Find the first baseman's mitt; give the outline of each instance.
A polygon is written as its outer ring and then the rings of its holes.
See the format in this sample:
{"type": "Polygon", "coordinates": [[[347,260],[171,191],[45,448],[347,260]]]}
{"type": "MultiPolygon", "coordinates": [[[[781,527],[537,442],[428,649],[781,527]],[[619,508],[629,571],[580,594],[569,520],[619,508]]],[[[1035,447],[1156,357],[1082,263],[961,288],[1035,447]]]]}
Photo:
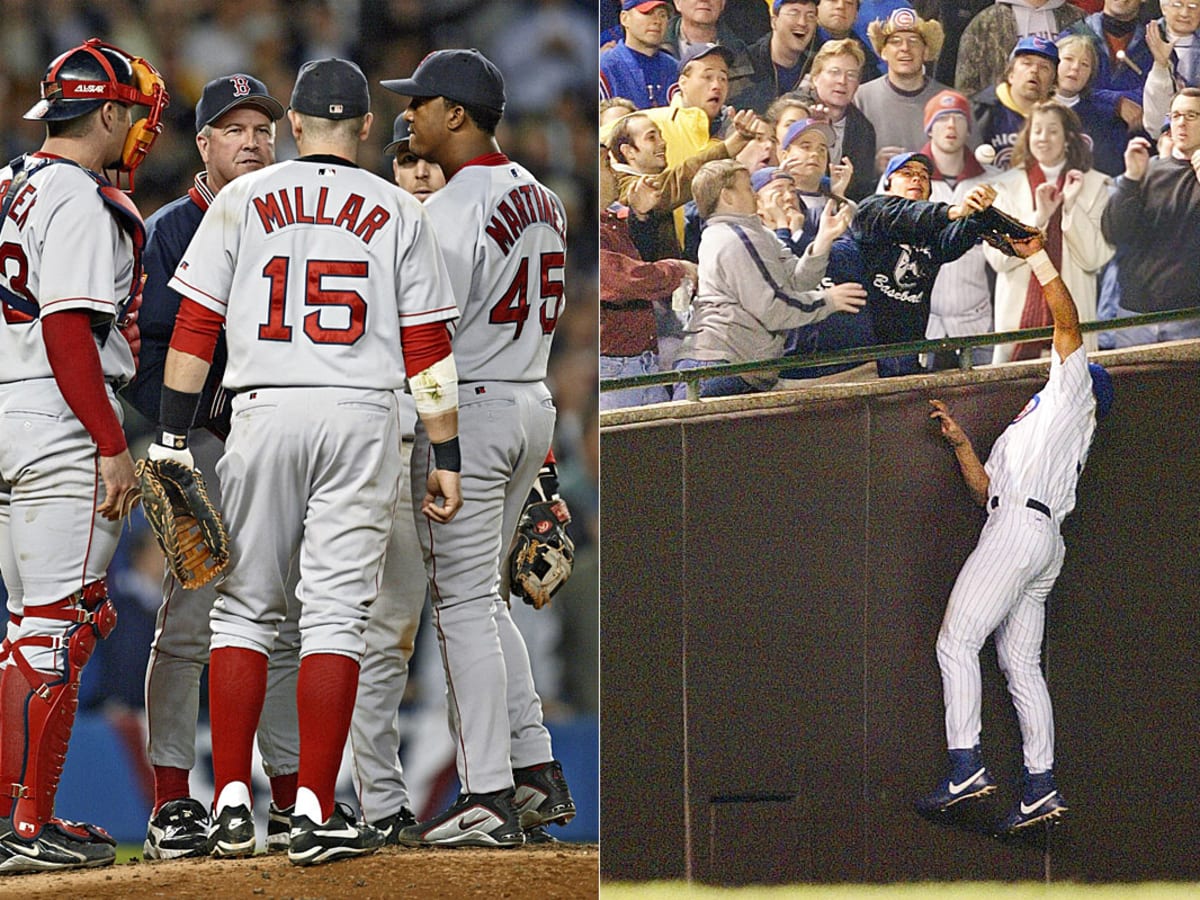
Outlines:
{"type": "Polygon", "coordinates": [[[229,561],[228,537],[218,512],[210,501],[200,472],[172,459],[138,460],[135,471],[141,485],[142,501],[146,518],[157,539],[172,572],[184,588],[193,589],[207,583],[224,571],[229,561]]]}
{"type": "Polygon", "coordinates": [[[564,527],[572,520],[566,502],[560,498],[528,504],[517,526],[510,562],[510,589],[536,610],[549,605],[553,596],[569,579],[573,564],[574,544],[564,527]]]}
{"type": "Polygon", "coordinates": [[[993,206],[990,206],[973,214],[971,218],[982,228],[981,238],[1008,256],[1019,257],[1013,246],[1013,241],[1024,241],[1041,234],[1039,230],[1023,223],[993,206]]]}

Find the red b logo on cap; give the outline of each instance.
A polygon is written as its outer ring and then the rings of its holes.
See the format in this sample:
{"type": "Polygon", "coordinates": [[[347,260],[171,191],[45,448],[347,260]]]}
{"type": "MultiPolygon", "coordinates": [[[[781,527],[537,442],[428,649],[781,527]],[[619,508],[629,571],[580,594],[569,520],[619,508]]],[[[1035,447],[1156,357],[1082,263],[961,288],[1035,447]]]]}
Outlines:
{"type": "Polygon", "coordinates": [[[239,75],[235,75],[230,78],[234,88],[234,97],[239,97],[248,96],[251,92],[251,85],[246,77],[239,75]]]}

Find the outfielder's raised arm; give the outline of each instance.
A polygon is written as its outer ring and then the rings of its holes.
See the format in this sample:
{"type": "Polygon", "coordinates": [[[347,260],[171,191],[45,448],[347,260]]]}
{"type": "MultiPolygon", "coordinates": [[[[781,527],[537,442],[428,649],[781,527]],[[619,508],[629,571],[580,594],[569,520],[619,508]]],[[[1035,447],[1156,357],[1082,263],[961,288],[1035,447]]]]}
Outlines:
{"type": "Polygon", "coordinates": [[[1012,245],[1019,255],[1027,261],[1042,287],[1045,300],[1054,320],[1053,346],[1061,359],[1065,359],[1083,344],[1077,307],[1058,271],[1044,250],[1044,244],[1040,235],[1023,241],[1013,240],[1012,245]]]}

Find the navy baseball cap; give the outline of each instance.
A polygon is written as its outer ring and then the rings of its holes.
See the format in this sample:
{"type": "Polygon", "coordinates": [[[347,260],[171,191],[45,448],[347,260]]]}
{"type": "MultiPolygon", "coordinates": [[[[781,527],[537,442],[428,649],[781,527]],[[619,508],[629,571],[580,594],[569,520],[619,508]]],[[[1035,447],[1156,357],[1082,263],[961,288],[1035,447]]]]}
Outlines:
{"type": "Polygon", "coordinates": [[[1090,362],[1088,366],[1092,379],[1093,393],[1096,399],[1097,407],[1096,414],[1098,420],[1102,420],[1109,414],[1113,403],[1115,392],[1111,376],[1105,368],[1098,363],[1090,362]]]}
{"type": "Polygon", "coordinates": [[[790,181],[794,180],[790,173],[780,167],[767,167],[758,170],[751,174],[751,186],[755,193],[758,192],[775,180],[780,179],[790,181]]]}
{"type": "Polygon", "coordinates": [[[1059,56],[1057,47],[1051,40],[1035,35],[1030,35],[1020,39],[1011,52],[1009,56],[1010,61],[1019,55],[1030,54],[1039,55],[1051,61],[1057,66],[1059,62],[1059,56]]]}
{"type": "Polygon", "coordinates": [[[835,131],[828,123],[821,119],[811,118],[805,118],[797,121],[789,127],[781,143],[781,149],[785,150],[804,133],[811,130],[817,130],[825,139],[827,146],[832,146],[836,139],[835,131]]]}
{"type": "Polygon", "coordinates": [[[636,10],[640,12],[645,13],[658,6],[666,6],[666,0],[622,0],[622,11],[636,10]]]}
{"type": "Polygon", "coordinates": [[[894,155],[886,167],[884,174],[885,185],[894,173],[910,162],[916,162],[924,166],[932,177],[934,166],[930,158],[921,152],[906,152],[894,155]]]}
{"type": "Polygon", "coordinates": [[[679,71],[682,72],[691,62],[716,53],[723,58],[728,66],[733,66],[735,59],[735,55],[728,47],[715,43],[692,44],[680,60],[679,71]]]}
{"type": "Polygon", "coordinates": [[[391,155],[401,143],[407,144],[410,139],[410,133],[408,122],[404,119],[404,115],[402,112],[394,121],[392,141],[386,145],[383,151],[385,155],[391,155]]]}
{"type": "Polygon", "coordinates": [[[817,0],[773,0],[772,5],[772,12],[778,14],[781,7],[787,3],[803,3],[815,6],[819,5],[817,0]]]}
{"type": "Polygon", "coordinates": [[[440,50],[431,53],[423,59],[410,78],[380,81],[383,87],[398,94],[414,98],[442,97],[463,105],[480,107],[503,115],[506,102],[504,79],[498,68],[479,51],[473,48],[440,50]]]}
{"type": "Polygon", "coordinates": [[[284,113],[284,106],[270,95],[264,83],[249,75],[237,73],[231,75],[218,77],[205,85],[195,109],[195,121],[197,133],[229,111],[242,106],[249,106],[260,110],[274,121],[280,120],[284,113]]]}
{"type": "Polygon", "coordinates": [[[340,120],[364,116],[370,109],[369,88],[365,77],[358,65],[351,61],[337,58],[328,58],[305,62],[300,68],[290,101],[291,108],[303,114],[325,119],[340,120]]]}

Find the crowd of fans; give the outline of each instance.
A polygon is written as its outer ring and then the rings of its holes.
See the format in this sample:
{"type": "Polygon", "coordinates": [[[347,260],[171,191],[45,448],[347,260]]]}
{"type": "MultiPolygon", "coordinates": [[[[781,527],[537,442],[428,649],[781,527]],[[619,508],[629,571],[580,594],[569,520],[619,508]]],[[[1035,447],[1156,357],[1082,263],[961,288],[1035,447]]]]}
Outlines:
{"type": "MultiPolygon", "coordinates": [[[[1200,246],[1200,2],[1183,0],[1002,0],[952,4],[911,0],[628,0],[601,4],[601,375],[611,377],[813,354],[822,351],[1032,328],[1050,323],[1045,301],[1025,262],[981,244],[983,211],[992,206],[1044,231],[1047,248],[1087,321],[1199,306],[1200,286],[1187,272],[1200,246]],[[836,231],[828,206],[850,223],[836,231]],[[863,291],[866,306],[846,308],[863,291]]],[[[899,375],[959,364],[955,353],[881,359],[877,365],[785,369],[782,373],[703,379],[701,397],[792,386],[798,380],[899,375]]],[[[1200,336],[1200,320],[1188,319],[1087,334],[1089,350],[1200,336]]],[[[1046,341],[970,349],[975,363],[1000,363],[1049,354],[1046,341]]],[[[670,399],[669,389],[603,391],[601,409],[670,399]]]]}

